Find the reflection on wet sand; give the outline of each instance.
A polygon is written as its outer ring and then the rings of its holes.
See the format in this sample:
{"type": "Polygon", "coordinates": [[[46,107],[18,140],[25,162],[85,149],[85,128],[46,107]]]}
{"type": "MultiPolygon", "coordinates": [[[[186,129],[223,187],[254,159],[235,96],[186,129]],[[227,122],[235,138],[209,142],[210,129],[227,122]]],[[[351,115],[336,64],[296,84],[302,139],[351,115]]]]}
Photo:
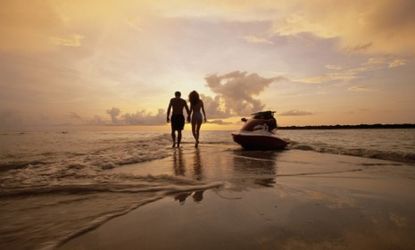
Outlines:
{"type": "MultiPolygon", "coordinates": [[[[173,159],[174,172],[176,176],[186,176],[198,181],[203,181],[208,180],[212,177],[216,179],[222,180],[226,179],[232,185],[233,189],[242,190],[251,187],[273,187],[276,182],[276,178],[277,158],[278,152],[272,151],[249,151],[238,149],[232,150],[231,158],[220,159],[220,165],[231,171],[225,172],[230,175],[218,176],[216,172],[214,176],[209,176],[209,170],[205,173],[203,165],[207,162],[215,162],[215,156],[213,155],[206,159],[202,159],[201,149],[197,148],[193,152],[185,154],[193,154],[193,158],[192,165],[185,163],[183,159],[183,152],[180,148],[174,152],[173,159]]],[[[190,195],[196,203],[203,200],[204,190],[193,192],[182,192],[173,197],[182,205],[190,195]]],[[[187,160],[192,159],[186,156],[187,160]]]]}
{"type": "MultiPolygon", "coordinates": [[[[251,187],[273,187],[276,182],[277,156],[279,152],[271,151],[249,151],[238,149],[231,150],[231,157],[216,159],[214,154],[205,157],[201,149],[197,148],[192,152],[187,152],[185,157],[182,149],[176,149],[173,156],[174,175],[179,176],[183,176],[190,177],[194,180],[201,181],[205,181],[210,179],[225,180],[230,183],[234,189],[242,190],[251,187]],[[212,171],[212,166],[205,171],[203,165],[208,163],[215,163],[219,164],[218,166],[224,167],[228,170],[224,172],[216,172],[212,171]],[[191,164],[186,163],[183,158],[190,159],[191,164]],[[193,155],[192,158],[187,155],[193,155]]],[[[173,197],[182,205],[190,195],[196,203],[203,200],[203,190],[194,192],[182,192],[173,197]]]]}
{"type": "MultiPolygon", "coordinates": [[[[179,147],[179,149],[175,151],[173,158],[174,166],[174,171],[176,176],[180,175],[184,176],[186,172],[186,167],[182,155],[182,151],[179,147]]],[[[202,160],[201,160],[199,148],[196,148],[194,152],[193,169],[193,178],[199,181],[203,180],[203,173],[202,160]]],[[[204,190],[200,190],[193,192],[182,192],[178,194],[173,198],[178,201],[183,205],[187,198],[192,195],[194,202],[200,202],[203,200],[203,196],[204,190]]]]}
{"type": "Polygon", "coordinates": [[[174,199],[178,201],[181,205],[183,205],[188,197],[192,195],[192,197],[194,202],[201,202],[203,199],[203,195],[205,190],[197,190],[199,191],[191,192],[182,192],[174,196],[174,199]]]}
{"type": "Polygon", "coordinates": [[[195,151],[193,165],[193,171],[194,169],[193,175],[196,180],[200,181],[204,178],[203,177],[202,160],[200,155],[200,151],[199,148],[196,148],[195,151]]]}
{"type": "Polygon", "coordinates": [[[244,179],[253,180],[255,185],[256,184],[267,187],[273,187],[276,182],[275,179],[276,175],[277,163],[277,156],[278,152],[272,151],[251,151],[241,150],[233,150],[233,168],[236,173],[244,179]]]}
{"type": "Polygon", "coordinates": [[[177,148],[174,150],[173,159],[173,164],[174,172],[176,176],[184,176],[185,174],[185,161],[184,163],[182,148],[177,148]]]}
{"type": "MultiPolygon", "coordinates": [[[[193,174],[195,179],[199,181],[201,181],[203,178],[203,172],[202,161],[199,148],[196,148],[195,151],[193,165],[193,170],[194,170],[193,174]]],[[[199,202],[203,200],[203,196],[204,190],[198,190],[200,191],[196,191],[193,196],[193,200],[196,202],[199,202]]]]}

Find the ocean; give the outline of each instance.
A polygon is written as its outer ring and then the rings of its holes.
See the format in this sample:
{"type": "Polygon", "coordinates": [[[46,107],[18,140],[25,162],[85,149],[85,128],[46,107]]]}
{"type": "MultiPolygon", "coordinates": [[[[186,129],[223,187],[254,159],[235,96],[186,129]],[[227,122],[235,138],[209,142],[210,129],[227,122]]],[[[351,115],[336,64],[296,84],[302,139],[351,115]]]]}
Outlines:
{"type": "MultiPolygon", "coordinates": [[[[175,151],[171,147],[170,133],[157,131],[153,132],[123,127],[91,128],[38,130],[19,132],[0,132],[0,222],[0,248],[6,249],[16,247],[33,249],[47,249],[55,247],[73,237],[98,226],[112,218],[126,213],[142,205],[162,198],[171,193],[218,187],[221,183],[201,181],[184,176],[163,174],[157,175],[135,175],[113,170],[133,165],[140,167],[143,163],[175,156],[175,151]]],[[[331,154],[346,155],[384,160],[415,166],[415,129],[338,129],[336,130],[279,130],[276,134],[290,142],[288,150],[305,150],[331,154]]],[[[217,147],[222,150],[240,150],[232,140],[231,131],[202,131],[200,147],[217,147]]],[[[183,151],[193,149],[193,140],[189,131],[185,131],[183,137],[183,151]]]]}

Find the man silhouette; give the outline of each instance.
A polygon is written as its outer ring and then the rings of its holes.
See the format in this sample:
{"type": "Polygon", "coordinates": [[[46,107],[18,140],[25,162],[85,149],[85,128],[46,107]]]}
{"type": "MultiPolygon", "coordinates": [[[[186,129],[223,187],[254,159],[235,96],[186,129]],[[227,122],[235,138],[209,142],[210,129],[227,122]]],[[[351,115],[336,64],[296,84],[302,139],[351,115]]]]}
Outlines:
{"type": "Polygon", "coordinates": [[[170,122],[170,112],[172,108],[173,112],[172,110],[171,123],[171,134],[173,142],[173,146],[171,147],[176,147],[176,137],[175,132],[177,131],[177,147],[180,147],[180,144],[182,135],[181,133],[184,127],[185,121],[185,119],[183,113],[183,108],[185,108],[189,117],[190,112],[187,104],[185,100],[181,98],[180,99],[181,94],[178,90],[175,93],[175,98],[171,98],[167,111],[167,122],[170,122]]]}

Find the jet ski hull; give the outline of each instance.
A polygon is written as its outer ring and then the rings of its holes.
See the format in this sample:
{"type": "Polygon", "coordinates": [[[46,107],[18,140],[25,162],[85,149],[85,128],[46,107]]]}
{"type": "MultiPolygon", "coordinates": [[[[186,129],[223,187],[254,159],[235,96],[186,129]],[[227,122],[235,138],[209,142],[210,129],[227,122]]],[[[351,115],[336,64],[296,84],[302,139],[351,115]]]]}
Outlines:
{"type": "Polygon", "coordinates": [[[277,137],[273,134],[269,133],[270,134],[263,134],[251,133],[249,132],[245,133],[241,132],[243,133],[232,133],[233,139],[236,143],[240,144],[244,149],[253,150],[280,150],[284,149],[287,145],[288,143],[285,141],[277,137]]]}

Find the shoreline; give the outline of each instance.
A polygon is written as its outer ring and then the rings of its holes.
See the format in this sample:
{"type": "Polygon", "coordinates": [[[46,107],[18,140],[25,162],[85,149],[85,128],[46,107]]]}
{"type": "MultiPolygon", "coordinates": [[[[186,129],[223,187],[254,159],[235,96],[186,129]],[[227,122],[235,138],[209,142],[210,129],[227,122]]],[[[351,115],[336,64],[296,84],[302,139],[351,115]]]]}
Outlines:
{"type": "Polygon", "coordinates": [[[325,154],[307,151],[293,150],[278,152],[267,152],[243,151],[230,146],[216,147],[204,145],[199,149],[190,148],[174,149],[173,156],[160,160],[114,169],[115,173],[127,173],[135,175],[173,175],[208,183],[215,182],[223,182],[223,187],[205,190],[177,192],[111,220],[93,230],[65,242],[57,249],[160,249],[271,249],[275,248],[290,249],[368,249],[409,248],[415,244],[412,236],[415,232],[415,216],[412,212],[415,207],[415,169],[411,166],[400,163],[349,156],[325,154]]]}

